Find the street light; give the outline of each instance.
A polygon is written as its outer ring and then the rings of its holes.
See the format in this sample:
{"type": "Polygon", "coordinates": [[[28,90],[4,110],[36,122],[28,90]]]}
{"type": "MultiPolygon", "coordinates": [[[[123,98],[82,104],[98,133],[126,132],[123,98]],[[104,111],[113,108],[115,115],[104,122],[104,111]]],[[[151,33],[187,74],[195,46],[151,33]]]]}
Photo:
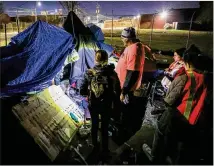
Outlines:
{"type": "Polygon", "coordinates": [[[167,17],[168,13],[165,11],[164,11],[159,15],[161,15],[161,19],[162,17],[163,19],[167,17]]]}
{"type": "Polygon", "coordinates": [[[37,5],[40,7],[41,6],[41,2],[39,1],[38,0],[37,5]]]}

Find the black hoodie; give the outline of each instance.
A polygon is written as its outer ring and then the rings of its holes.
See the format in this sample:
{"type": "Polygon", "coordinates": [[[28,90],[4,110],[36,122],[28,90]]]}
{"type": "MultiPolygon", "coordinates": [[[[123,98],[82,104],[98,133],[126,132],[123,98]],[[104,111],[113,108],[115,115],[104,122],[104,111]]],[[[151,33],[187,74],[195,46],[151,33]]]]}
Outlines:
{"type": "MultiPolygon", "coordinates": [[[[120,92],[120,83],[117,75],[115,71],[114,70],[114,65],[106,65],[102,67],[101,65],[95,65],[94,69],[97,71],[101,72],[101,75],[106,76],[108,76],[110,78],[109,83],[109,90],[107,98],[107,101],[105,101],[106,104],[106,102],[110,104],[113,101],[117,98],[119,98],[120,92]]],[[[84,78],[83,83],[80,88],[80,94],[84,96],[89,96],[89,88],[88,88],[90,84],[92,77],[91,71],[90,69],[86,71],[84,78]]],[[[92,102],[94,101],[90,102],[88,103],[94,103],[92,102]]],[[[89,99],[92,100],[93,100],[93,98],[89,99]]]]}

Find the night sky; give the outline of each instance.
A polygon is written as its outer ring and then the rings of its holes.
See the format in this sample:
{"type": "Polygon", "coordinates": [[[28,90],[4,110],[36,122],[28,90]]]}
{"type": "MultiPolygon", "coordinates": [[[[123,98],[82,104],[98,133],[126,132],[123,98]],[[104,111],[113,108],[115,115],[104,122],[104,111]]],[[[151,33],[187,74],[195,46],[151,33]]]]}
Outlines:
{"type": "MultiPolygon", "coordinates": [[[[199,7],[199,1],[131,1],[133,2],[127,1],[99,1],[100,9],[101,14],[107,15],[111,15],[112,10],[114,11],[114,15],[131,15],[144,14],[149,13],[160,12],[164,9],[179,8],[195,8],[199,7]]],[[[31,8],[35,8],[36,4],[35,0],[30,2],[22,1],[6,1],[8,2],[4,2],[5,10],[12,10],[9,8],[14,7],[31,8]]],[[[42,5],[42,6],[38,7],[37,5],[37,11],[46,10],[52,10],[61,8],[63,9],[59,2],[57,1],[44,1],[46,2],[41,1],[42,5]]],[[[79,1],[79,5],[87,12],[90,14],[95,14],[96,7],[97,1],[79,1]]]]}

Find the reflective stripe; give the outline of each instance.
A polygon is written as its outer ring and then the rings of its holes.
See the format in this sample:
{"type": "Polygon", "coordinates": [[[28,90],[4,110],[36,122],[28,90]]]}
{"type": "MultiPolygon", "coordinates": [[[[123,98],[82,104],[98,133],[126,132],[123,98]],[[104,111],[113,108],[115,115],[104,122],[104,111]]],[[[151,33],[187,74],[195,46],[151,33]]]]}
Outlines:
{"type": "Polygon", "coordinates": [[[195,95],[196,82],[195,79],[194,75],[192,71],[188,72],[189,75],[191,80],[190,88],[190,92],[187,103],[186,104],[186,108],[184,112],[184,115],[187,120],[189,120],[190,115],[192,110],[192,105],[193,99],[195,95]]]}

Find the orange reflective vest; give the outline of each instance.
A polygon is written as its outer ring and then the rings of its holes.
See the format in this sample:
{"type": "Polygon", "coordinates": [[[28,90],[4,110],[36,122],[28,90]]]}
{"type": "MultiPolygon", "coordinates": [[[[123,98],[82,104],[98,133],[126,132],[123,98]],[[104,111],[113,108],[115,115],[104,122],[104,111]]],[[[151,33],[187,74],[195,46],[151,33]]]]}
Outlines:
{"type": "Polygon", "coordinates": [[[205,99],[207,95],[207,87],[204,83],[205,78],[204,74],[198,73],[194,71],[186,71],[186,73],[188,77],[188,79],[186,83],[184,88],[183,93],[184,94],[180,104],[177,108],[180,112],[180,113],[184,115],[184,116],[189,122],[192,125],[196,124],[197,121],[200,115],[203,110],[204,104],[205,99]]]}

